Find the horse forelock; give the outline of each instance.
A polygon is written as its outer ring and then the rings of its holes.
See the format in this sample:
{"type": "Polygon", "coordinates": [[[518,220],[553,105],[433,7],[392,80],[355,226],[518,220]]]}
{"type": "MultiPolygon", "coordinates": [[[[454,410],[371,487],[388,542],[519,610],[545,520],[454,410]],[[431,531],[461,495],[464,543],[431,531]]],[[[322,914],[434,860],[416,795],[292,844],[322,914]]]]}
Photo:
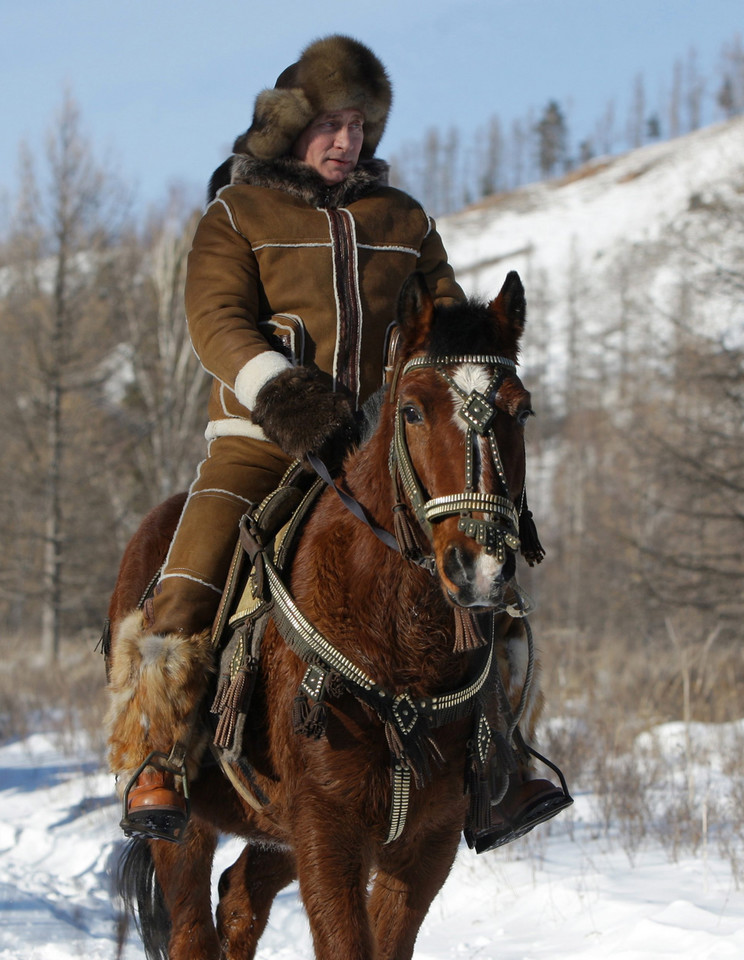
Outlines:
{"type": "Polygon", "coordinates": [[[437,357],[460,355],[497,355],[514,350],[514,344],[505,343],[488,305],[480,300],[472,298],[464,302],[441,306],[436,309],[427,347],[428,356],[437,357]]]}

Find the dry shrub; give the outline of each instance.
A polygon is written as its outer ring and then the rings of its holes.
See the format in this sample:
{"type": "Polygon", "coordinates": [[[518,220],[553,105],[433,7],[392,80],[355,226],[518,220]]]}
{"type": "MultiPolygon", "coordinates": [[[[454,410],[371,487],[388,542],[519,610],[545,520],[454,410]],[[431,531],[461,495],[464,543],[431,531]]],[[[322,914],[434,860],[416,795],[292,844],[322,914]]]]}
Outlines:
{"type": "Polygon", "coordinates": [[[39,640],[19,637],[4,640],[4,653],[0,676],[0,742],[25,737],[36,731],[50,732],[57,738],[59,749],[66,754],[76,754],[83,744],[103,757],[105,749],[105,736],[102,721],[105,711],[105,673],[103,659],[95,650],[97,638],[88,635],[62,642],[58,664],[45,665],[38,654],[39,640]]]}
{"type": "Polygon", "coordinates": [[[711,646],[702,657],[689,648],[685,661],[663,635],[656,648],[625,637],[599,643],[581,632],[549,631],[540,636],[543,667],[543,686],[547,702],[541,738],[542,750],[564,770],[571,790],[588,792],[595,798],[596,832],[617,839],[631,860],[646,839],[660,841],[673,860],[685,853],[698,854],[703,845],[712,840],[729,860],[738,883],[744,871],[740,850],[744,829],[744,750],[735,742],[716,750],[715,763],[730,785],[730,795],[724,803],[710,791],[711,758],[692,746],[673,755],[652,738],[640,747],[639,735],[669,721],[690,723],[723,724],[740,718],[744,695],[744,661],[738,645],[711,646]]]}

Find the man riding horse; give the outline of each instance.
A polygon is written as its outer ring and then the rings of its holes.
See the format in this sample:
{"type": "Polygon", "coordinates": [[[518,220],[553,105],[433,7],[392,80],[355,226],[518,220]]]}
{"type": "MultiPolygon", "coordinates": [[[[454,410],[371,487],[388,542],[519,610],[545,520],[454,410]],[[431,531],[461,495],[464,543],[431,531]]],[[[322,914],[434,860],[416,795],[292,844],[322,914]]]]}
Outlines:
{"type": "MultiPolygon", "coordinates": [[[[190,777],[196,776],[207,738],[197,719],[211,671],[210,631],[228,573],[241,515],[274,489],[292,461],[313,453],[334,463],[355,437],[356,412],[383,381],[388,335],[399,290],[411,271],[420,271],[436,304],[464,300],[435,225],[415,199],[387,184],[388,165],[374,156],[391,104],[391,86],[383,65],[365,45],[337,34],[315,42],[256,99],[252,125],[235,141],[233,156],[212,176],[210,203],[196,231],[188,263],[186,309],[193,347],[213,381],[208,413],[206,458],[199,465],[156,587],[145,603],[117,628],[115,650],[119,680],[113,685],[109,720],[110,763],[121,791],[127,788],[126,830],[180,837],[188,814],[181,779],[156,762],[134,775],[154,750],[168,755],[176,744],[190,777]]],[[[502,820],[500,842],[521,834],[565,806],[564,794],[547,780],[531,779],[524,764],[492,820],[502,820]]]]}

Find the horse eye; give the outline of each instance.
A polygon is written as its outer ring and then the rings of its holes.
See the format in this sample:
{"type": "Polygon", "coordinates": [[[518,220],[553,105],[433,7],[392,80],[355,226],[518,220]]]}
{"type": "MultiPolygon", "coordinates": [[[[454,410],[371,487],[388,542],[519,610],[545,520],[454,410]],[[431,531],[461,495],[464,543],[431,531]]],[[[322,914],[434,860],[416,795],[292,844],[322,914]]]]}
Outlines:
{"type": "Polygon", "coordinates": [[[402,408],[401,413],[406,422],[410,424],[419,424],[423,422],[423,416],[417,407],[412,404],[405,404],[402,408]]]}
{"type": "Polygon", "coordinates": [[[521,426],[525,426],[528,419],[532,416],[534,416],[534,412],[531,408],[527,408],[518,412],[516,416],[517,423],[521,426]]]}

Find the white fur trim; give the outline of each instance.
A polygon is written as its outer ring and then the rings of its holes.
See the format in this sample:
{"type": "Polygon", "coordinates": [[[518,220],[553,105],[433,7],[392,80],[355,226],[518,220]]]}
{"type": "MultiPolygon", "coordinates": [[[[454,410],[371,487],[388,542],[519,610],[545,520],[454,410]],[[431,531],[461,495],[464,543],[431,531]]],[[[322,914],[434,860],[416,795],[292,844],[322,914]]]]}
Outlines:
{"type": "Polygon", "coordinates": [[[244,418],[232,417],[230,418],[210,421],[205,432],[206,441],[211,441],[222,436],[241,436],[268,442],[261,427],[244,418]]]}
{"type": "Polygon", "coordinates": [[[249,410],[254,407],[257,395],[262,387],[280,373],[292,366],[289,360],[277,351],[269,350],[261,353],[246,363],[241,369],[236,377],[234,390],[237,400],[249,410]]]}

